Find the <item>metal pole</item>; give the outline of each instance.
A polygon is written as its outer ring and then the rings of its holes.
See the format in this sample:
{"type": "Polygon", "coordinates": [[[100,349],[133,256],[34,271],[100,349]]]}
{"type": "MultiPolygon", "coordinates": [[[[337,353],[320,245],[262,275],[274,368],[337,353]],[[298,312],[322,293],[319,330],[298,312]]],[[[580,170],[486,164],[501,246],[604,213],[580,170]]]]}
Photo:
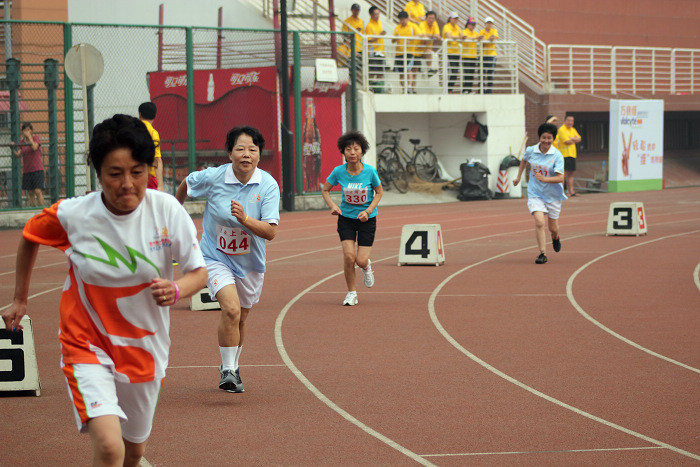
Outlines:
{"type": "Polygon", "coordinates": [[[300,66],[301,61],[300,52],[300,39],[298,31],[293,31],[294,66],[293,71],[294,93],[294,98],[295,106],[294,110],[295,116],[295,135],[297,135],[295,142],[296,158],[296,178],[295,193],[301,193],[303,190],[303,163],[302,159],[303,155],[303,147],[302,108],[300,66]]]}
{"type": "MultiPolygon", "coordinates": [[[[158,72],[163,71],[163,45],[164,47],[163,39],[163,29],[159,28],[157,33],[158,41],[158,61],[157,68],[158,72]]],[[[164,19],[164,4],[159,4],[159,25],[163,25],[164,19]]]]}
{"type": "Polygon", "coordinates": [[[57,202],[60,196],[60,187],[57,134],[57,111],[56,90],[59,84],[58,71],[58,60],[49,58],[44,61],[45,73],[45,84],[47,91],[49,138],[48,152],[49,160],[49,193],[52,203],[57,202]]]}
{"type": "Polygon", "coordinates": [[[351,45],[350,78],[351,106],[351,124],[353,130],[357,130],[358,126],[357,111],[357,64],[355,48],[356,50],[356,38],[355,34],[351,34],[351,45]]]}
{"type": "MultiPolygon", "coordinates": [[[[4,38],[5,54],[5,58],[7,59],[12,57],[12,34],[11,23],[5,23],[4,28],[4,38]]],[[[3,18],[6,20],[10,20],[11,16],[10,1],[6,0],[3,3],[3,10],[4,14],[3,18]]]]}
{"type": "MultiPolygon", "coordinates": [[[[94,108],[94,90],[96,85],[94,84],[87,87],[87,112],[88,118],[87,123],[88,133],[91,134],[94,127],[94,119],[95,115],[94,108]]],[[[91,179],[90,189],[94,191],[96,188],[96,182],[97,178],[95,169],[93,165],[90,165],[88,168],[91,176],[90,181],[91,179]]]]}
{"type": "Polygon", "coordinates": [[[92,186],[91,181],[90,165],[88,155],[89,142],[90,134],[89,136],[87,103],[87,88],[86,81],[87,83],[86,48],[83,44],[79,44],[81,59],[81,63],[82,83],[81,87],[82,91],[83,107],[84,146],[84,155],[86,167],[86,193],[90,191],[92,186]]]}
{"type": "Polygon", "coordinates": [[[188,150],[189,172],[194,172],[196,169],[196,148],[195,117],[194,83],[193,34],[192,27],[186,28],[186,64],[187,86],[187,110],[188,132],[188,150]]]}
{"type": "Polygon", "coordinates": [[[291,124],[290,108],[289,104],[290,100],[289,77],[287,15],[286,0],[281,0],[280,3],[281,34],[280,32],[281,52],[280,75],[282,94],[282,114],[283,119],[282,126],[282,200],[283,208],[288,211],[294,211],[294,170],[293,147],[293,134],[290,128],[291,124]]]}
{"type": "MultiPolygon", "coordinates": [[[[74,136],[74,117],[73,82],[64,71],[64,96],[65,120],[65,161],[66,167],[65,171],[66,189],[66,197],[70,198],[75,196],[74,136]]],[[[64,33],[64,56],[72,47],[72,25],[65,22],[63,31],[64,33]]]]}
{"type": "MultiPolygon", "coordinates": [[[[11,140],[18,145],[20,142],[19,99],[18,90],[21,84],[20,61],[14,58],[8,58],[6,61],[6,77],[10,94],[10,108],[11,140]]],[[[13,153],[12,158],[12,187],[11,192],[12,196],[11,201],[12,207],[21,207],[22,196],[21,189],[21,161],[20,157],[15,157],[14,152],[15,148],[10,148],[13,153]]]]}
{"type": "MultiPolygon", "coordinates": [[[[222,29],[218,29],[217,34],[216,61],[217,59],[216,69],[221,69],[222,65],[222,42],[223,34],[221,30],[222,29]]],[[[218,28],[223,28],[223,7],[219,7],[218,12],[218,28]]]]}

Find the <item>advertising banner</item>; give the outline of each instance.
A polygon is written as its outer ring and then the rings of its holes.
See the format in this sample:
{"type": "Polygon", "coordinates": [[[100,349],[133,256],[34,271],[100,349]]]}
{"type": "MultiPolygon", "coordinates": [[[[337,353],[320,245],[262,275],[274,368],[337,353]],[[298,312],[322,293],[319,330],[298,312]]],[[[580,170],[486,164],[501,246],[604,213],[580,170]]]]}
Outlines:
{"type": "Polygon", "coordinates": [[[664,100],[610,100],[609,164],[609,192],[619,192],[663,189],[663,130],[664,100]]]}

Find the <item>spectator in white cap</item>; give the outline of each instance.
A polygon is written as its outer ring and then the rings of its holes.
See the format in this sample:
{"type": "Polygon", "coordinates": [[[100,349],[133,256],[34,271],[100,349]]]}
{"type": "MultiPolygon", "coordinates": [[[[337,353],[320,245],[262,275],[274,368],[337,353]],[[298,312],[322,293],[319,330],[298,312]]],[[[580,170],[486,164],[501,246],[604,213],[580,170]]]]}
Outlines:
{"type": "Polygon", "coordinates": [[[467,94],[471,93],[475,75],[478,65],[478,44],[483,38],[476,30],[476,21],[472,16],[466,19],[466,26],[462,31],[462,36],[463,40],[462,49],[463,81],[462,93],[467,94]]]}
{"type": "Polygon", "coordinates": [[[459,93],[457,88],[460,68],[460,58],[461,50],[460,43],[462,31],[458,24],[459,15],[455,12],[451,12],[448,17],[448,22],[443,26],[442,37],[447,40],[446,45],[446,49],[449,68],[448,85],[450,93],[459,93]]]}
{"type": "Polygon", "coordinates": [[[485,94],[489,94],[492,93],[493,83],[493,77],[497,53],[494,41],[499,39],[497,28],[493,27],[494,22],[493,18],[489,16],[484,19],[485,27],[479,33],[482,37],[484,42],[482,50],[483,52],[483,58],[485,94]]]}

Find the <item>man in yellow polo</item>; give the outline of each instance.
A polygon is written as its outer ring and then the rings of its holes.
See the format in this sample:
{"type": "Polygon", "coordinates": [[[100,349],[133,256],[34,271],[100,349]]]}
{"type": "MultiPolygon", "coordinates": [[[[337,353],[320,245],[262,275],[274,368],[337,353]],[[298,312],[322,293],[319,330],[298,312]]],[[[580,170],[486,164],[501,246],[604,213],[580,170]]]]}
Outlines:
{"type": "Polygon", "coordinates": [[[409,15],[409,21],[417,25],[422,21],[426,19],[426,12],[425,7],[420,0],[410,0],[406,5],[404,9],[409,15]]]}
{"type": "Polygon", "coordinates": [[[569,196],[578,196],[574,191],[574,173],[576,169],[576,159],[577,155],[576,144],[581,142],[581,138],[577,130],[573,127],[574,123],[574,116],[567,115],[563,125],[558,129],[557,136],[555,140],[556,146],[560,151],[564,157],[564,172],[566,188],[569,196]]]}
{"type": "MultiPolygon", "coordinates": [[[[383,26],[380,20],[380,11],[378,7],[373,6],[369,8],[370,19],[365,28],[365,32],[367,36],[368,49],[369,53],[369,80],[381,80],[383,74],[385,63],[385,54],[384,39],[376,36],[385,36],[387,32],[383,30],[383,26]]],[[[380,88],[380,93],[384,90],[380,88]]]]}
{"type": "Polygon", "coordinates": [[[483,63],[485,83],[485,94],[490,94],[492,92],[497,53],[495,43],[493,43],[499,39],[498,31],[494,26],[494,20],[491,16],[485,18],[485,27],[479,33],[483,38],[483,46],[482,50],[483,54],[483,63]]]}
{"type": "Polygon", "coordinates": [[[428,11],[425,17],[426,19],[419,24],[419,36],[425,39],[416,47],[416,54],[421,54],[426,63],[428,70],[428,77],[432,76],[438,71],[433,66],[433,46],[441,41],[440,30],[439,26],[436,20],[436,13],[433,11],[428,11]]]}
{"type": "Polygon", "coordinates": [[[394,71],[400,73],[400,81],[407,93],[416,94],[415,85],[416,73],[414,67],[414,56],[413,56],[416,40],[408,40],[407,38],[415,37],[419,34],[417,25],[409,22],[409,14],[405,11],[398,13],[399,23],[394,30],[393,36],[397,37],[391,41],[396,44],[395,54],[395,64],[394,71]]]}
{"type": "MultiPolygon", "coordinates": [[[[360,61],[362,50],[362,34],[364,34],[364,21],[359,17],[360,9],[360,4],[354,3],[351,7],[351,16],[346,19],[342,27],[342,32],[351,32],[356,31],[355,38],[355,50],[358,57],[358,67],[361,63],[361,59],[360,61]]],[[[345,41],[349,51],[350,47],[349,40],[345,41]]]]}

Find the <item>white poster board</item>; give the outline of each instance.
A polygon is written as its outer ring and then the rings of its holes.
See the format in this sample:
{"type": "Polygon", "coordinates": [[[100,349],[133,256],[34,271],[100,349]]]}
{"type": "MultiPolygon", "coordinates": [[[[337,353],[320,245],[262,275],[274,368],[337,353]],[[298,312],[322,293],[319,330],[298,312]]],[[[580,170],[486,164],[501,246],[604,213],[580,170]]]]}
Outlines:
{"type": "Polygon", "coordinates": [[[663,132],[664,100],[610,100],[609,164],[609,191],[617,192],[628,191],[654,190],[663,188],[663,132]]]}

